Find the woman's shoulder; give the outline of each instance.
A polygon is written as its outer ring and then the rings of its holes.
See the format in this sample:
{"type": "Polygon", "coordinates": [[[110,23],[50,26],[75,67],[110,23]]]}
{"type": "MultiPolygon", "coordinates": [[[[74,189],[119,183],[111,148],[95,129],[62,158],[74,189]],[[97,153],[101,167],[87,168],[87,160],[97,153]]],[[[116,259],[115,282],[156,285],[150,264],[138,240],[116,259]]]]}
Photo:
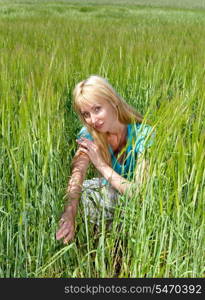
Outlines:
{"type": "Polygon", "coordinates": [[[150,146],[153,144],[155,137],[155,132],[154,128],[150,125],[145,123],[134,123],[128,125],[128,133],[131,144],[133,141],[137,149],[137,153],[141,148],[145,148],[150,146]]]}
{"type": "Polygon", "coordinates": [[[153,127],[151,125],[144,123],[133,123],[128,125],[128,130],[131,135],[138,136],[143,136],[147,135],[146,136],[152,133],[153,131],[154,133],[153,127]]]}
{"type": "Polygon", "coordinates": [[[86,138],[90,140],[93,140],[93,138],[91,134],[90,134],[85,126],[83,126],[77,135],[77,139],[82,138],[86,138]]]}

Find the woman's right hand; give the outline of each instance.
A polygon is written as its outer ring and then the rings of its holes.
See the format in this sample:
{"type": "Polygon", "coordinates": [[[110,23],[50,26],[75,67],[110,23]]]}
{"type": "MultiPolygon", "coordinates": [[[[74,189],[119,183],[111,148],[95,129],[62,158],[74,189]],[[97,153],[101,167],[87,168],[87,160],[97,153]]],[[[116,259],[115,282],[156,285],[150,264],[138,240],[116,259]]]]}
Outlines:
{"type": "Polygon", "coordinates": [[[75,217],[72,212],[73,211],[65,211],[61,217],[60,222],[59,220],[59,225],[60,227],[56,234],[56,239],[59,240],[63,238],[65,239],[63,241],[65,245],[67,243],[74,238],[75,232],[75,217]]]}

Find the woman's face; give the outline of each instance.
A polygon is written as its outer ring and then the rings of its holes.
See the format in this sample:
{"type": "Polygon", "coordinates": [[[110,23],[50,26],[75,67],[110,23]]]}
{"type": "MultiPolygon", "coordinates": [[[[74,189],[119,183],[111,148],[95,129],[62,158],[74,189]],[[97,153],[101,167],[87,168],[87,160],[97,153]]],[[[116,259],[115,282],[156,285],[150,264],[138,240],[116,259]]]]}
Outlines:
{"type": "Polygon", "coordinates": [[[86,123],[98,131],[103,133],[108,132],[113,129],[113,125],[116,123],[117,119],[117,115],[116,111],[112,105],[106,101],[100,99],[90,104],[83,104],[81,107],[81,113],[86,123]]]}

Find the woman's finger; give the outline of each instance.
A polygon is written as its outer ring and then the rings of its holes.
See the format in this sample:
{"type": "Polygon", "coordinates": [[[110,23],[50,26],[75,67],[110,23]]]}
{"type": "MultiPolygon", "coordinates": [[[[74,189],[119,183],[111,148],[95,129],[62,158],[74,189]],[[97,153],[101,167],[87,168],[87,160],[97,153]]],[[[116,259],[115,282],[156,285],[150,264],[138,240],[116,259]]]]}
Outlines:
{"type": "Polygon", "coordinates": [[[65,221],[63,221],[60,226],[59,232],[61,229],[61,231],[65,229],[64,228],[68,227],[67,226],[67,222],[65,221]]]}
{"type": "Polygon", "coordinates": [[[61,218],[59,221],[59,226],[61,226],[65,221],[65,220],[61,218]]]}
{"type": "Polygon", "coordinates": [[[56,234],[56,239],[58,240],[62,238],[62,236],[63,238],[66,232],[68,233],[70,230],[70,226],[66,221],[64,224],[63,223],[61,227],[56,234]]]}
{"type": "Polygon", "coordinates": [[[65,237],[65,236],[69,234],[70,230],[70,228],[65,228],[64,230],[58,233],[57,232],[56,239],[59,240],[60,240],[60,239],[65,237]]]}
{"type": "Polygon", "coordinates": [[[87,139],[81,138],[83,139],[76,140],[78,144],[86,147],[93,147],[91,146],[95,145],[93,142],[87,139]]]}
{"type": "Polygon", "coordinates": [[[81,138],[80,140],[83,142],[85,142],[89,144],[93,144],[93,141],[90,140],[86,138],[81,138]]]}
{"type": "Polygon", "coordinates": [[[89,153],[89,150],[82,147],[80,147],[79,150],[87,154],[89,153]]]}
{"type": "Polygon", "coordinates": [[[83,141],[78,141],[77,139],[77,143],[81,146],[86,147],[88,147],[88,143],[87,143],[83,141]]]}
{"type": "Polygon", "coordinates": [[[63,243],[64,241],[64,244],[68,243],[70,241],[74,238],[74,233],[72,232],[70,233],[65,237],[63,243]]]}

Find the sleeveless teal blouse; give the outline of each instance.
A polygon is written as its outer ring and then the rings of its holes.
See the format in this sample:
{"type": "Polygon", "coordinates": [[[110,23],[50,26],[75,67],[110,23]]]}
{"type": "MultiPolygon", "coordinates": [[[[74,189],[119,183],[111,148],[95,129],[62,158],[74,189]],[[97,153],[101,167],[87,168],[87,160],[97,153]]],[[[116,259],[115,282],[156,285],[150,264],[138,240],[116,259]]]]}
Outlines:
{"type": "MultiPolygon", "coordinates": [[[[123,164],[120,164],[115,156],[113,150],[109,144],[109,151],[111,155],[112,167],[116,172],[125,178],[129,180],[133,178],[135,168],[138,156],[143,153],[146,149],[152,145],[154,140],[155,134],[151,126],[147,124],[136,123],[134,124],[127,124],[127,143],[125,147],[125,158],[123,164]]],[[[83,127],[78,134],[77,138],[86,138],[93,141],[93,138],[89,132],[88,132],[86,127],[83,127]]]]}

